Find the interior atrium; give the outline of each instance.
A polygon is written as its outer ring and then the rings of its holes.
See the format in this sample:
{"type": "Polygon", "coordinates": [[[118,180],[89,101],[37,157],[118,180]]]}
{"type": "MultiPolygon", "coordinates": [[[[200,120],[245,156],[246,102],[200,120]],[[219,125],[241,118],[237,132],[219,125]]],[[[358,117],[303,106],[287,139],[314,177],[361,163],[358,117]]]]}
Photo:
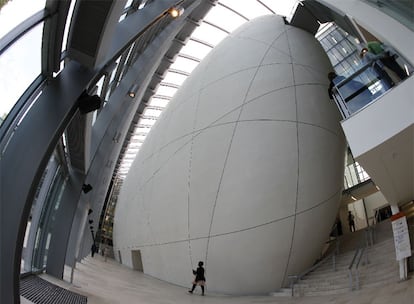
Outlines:
{"type": "Polygon", "coordinates": [[[413,271],[414,215],[414,1],[330,0],[8,0],[0,2],[0,217],[0,303],[390,303],[409,303],[414,301],[413,271]],[[188,294],[199,261],[203,261],[206,272],[206,297],[188,294]]]}

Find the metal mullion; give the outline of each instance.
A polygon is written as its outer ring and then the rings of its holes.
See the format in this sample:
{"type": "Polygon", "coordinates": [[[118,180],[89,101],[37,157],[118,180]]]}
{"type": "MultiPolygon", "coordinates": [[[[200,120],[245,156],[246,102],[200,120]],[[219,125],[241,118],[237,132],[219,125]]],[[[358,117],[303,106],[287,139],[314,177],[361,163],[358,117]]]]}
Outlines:
{"type": "Polygon", "coordinates": [[[112,82],[111,92],[114,91],[120,81],[121,74],[123,70],[125,62],[127,58],[127,55],[129,51],[129,48],[128,51],[124,52],[121,57],[118,64],[116,73],[112,82]]]}
{"type": "Polygon", "coordinates": [[[105,97],[107,94],[109,87],[111,75],[114,72],[112,71],[106,75],[104,81],[102,85],[101,96],[102,99],[105,99],[105,97]]]}

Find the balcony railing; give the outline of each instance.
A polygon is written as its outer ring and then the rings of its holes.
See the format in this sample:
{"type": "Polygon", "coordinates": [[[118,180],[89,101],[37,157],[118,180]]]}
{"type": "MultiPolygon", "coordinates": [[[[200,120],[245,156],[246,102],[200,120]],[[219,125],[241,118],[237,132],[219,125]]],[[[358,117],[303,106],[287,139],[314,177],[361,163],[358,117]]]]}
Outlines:
{"type": "MultiPolygon", "coordinates": [[[[367,63],[347,78],[340,76],[338,76],[332,80],[334,84],[332,91],[333,98],[337,105],[343,117],[346,118],[363,108],[377,99],[392,88],[396,83],[391,79],[396,77],[395,76],[391,77],[392,71],[386,69],[380,59],[376,59],[367,63]]],[[[412,72],[412,67],[408,65],[406,61],[399,59],[400,63],[395,63],[402,65],[408,77],[412,72]]]]}

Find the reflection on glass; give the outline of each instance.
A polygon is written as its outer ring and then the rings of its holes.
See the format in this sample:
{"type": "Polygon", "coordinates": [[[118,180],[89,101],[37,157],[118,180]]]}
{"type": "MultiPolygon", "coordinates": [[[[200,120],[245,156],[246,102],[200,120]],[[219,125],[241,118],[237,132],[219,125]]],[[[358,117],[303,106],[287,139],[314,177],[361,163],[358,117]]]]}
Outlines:
{"type": "Polygon", "coordinates": [[[35,243],[32,262],[32,271],[36,271],[44,269],[46,266],[50,241],[53,234],[54,227],[56,218],[56,214],[59,208],[62,195],[66,185],[67,177],[63,169],[59,167],[56,172],[45,201],[40,219],[37,230],[35,243]]]}
{"type": "Polygon", "coordinates": [[[34,80],[41,74],[41,38],[43,26],[43,22],[35,27],[15,43],[5,52],[0,57],[0,80],[0,91],[2,95],[2,99],[0,103],[0,121],[6,117],[20,97],[34,80]]]}
{"type": "Polygon", "coordinates": [[[14,28],[27,19],[36,13],[45,8],[46,0],[29,0],[31,1],[23,0],[14,0],[10,1],[1,8],[0,17],[0,39],[14,28]]]}
{"type": "Polygon", "coordinates": [[[355,112],[362,108],[378,97],[380,96],[392,87],[392,85],[386,77],[384,71],[374,63],[372,66],[370,65],[364,67],[359,71],[350,77],[346,79],[342,75],[333,80],[337,87],[339,93],[339,97],[345,104],[350,114],[355,112]]]}

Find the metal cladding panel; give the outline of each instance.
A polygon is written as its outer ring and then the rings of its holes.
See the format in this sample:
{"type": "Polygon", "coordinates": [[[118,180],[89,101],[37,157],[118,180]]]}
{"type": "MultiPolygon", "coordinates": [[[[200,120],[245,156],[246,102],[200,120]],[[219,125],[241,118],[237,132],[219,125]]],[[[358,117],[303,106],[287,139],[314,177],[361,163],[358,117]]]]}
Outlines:
{"type": "Polygon", "coordinates": [[[107,0],[95,1],[85,0],[83,1],[78,1],[74,11],[74,15],[72,21],[68,46],[68,56],[73,59],[88,67],[93,68],[99,65],[105,56],[112,39],[114,31],[125,3],[124,0],[119,1],[107,0]]]}

